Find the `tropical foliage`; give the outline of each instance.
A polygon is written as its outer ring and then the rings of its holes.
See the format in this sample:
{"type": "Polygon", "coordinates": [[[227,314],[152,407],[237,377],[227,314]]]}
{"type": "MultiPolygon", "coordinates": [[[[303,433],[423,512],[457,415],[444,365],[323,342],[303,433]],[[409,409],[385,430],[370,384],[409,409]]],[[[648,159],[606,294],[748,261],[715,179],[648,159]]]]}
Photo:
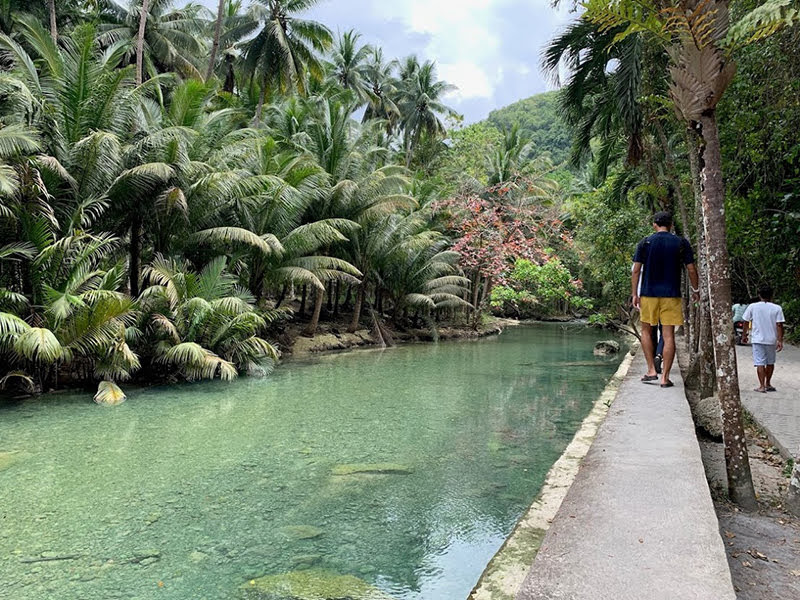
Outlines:
{"type": "MultiPolygon", "coordinates": [[[[446,122],[456,114],[445,103],[451,86],[437,78],[434,62],[386,60],[379,48],[363,44],[353,30],[335,38],[325,26],[303,16],[315,1],[280,0],[249,3],[222,0],[215,15],[199,4],[152,0],[58,4],[53,22],[45,6],[28,13],[22,5],[2,16],[0,106],[0,386],[10,391],[42,392],[64,385],[95,387],[97,402],[116,405],[126,397],[120,386],[130,379],[159,380],[231,379],[241,373],[267,373],[280,354],[275,341],[288,326],[313,335],[325,320],[341,319],[353,330],[384,321],[428,323],[444,318],[465,319],[472,311],[470,274],[433,205],[454,188],[427,176],[447,156],[446,122]]],[[[516,146],[497,172],[485,163],[486,179],[515,175],[525,157],[516,146]]]]}

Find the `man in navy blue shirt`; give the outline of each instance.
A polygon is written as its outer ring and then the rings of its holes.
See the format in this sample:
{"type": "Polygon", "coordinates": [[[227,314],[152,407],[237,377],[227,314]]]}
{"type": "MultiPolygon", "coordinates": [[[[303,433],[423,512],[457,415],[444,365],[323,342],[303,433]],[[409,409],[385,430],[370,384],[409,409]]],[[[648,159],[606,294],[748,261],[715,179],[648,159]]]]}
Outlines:
{"type": "Polygon", "coordinates": [[[681,302],[681,274],[684,264],[687,268],[694,300],[699,299],[698,276],[691,246],[687,240],[670,232],[672,225],[672,214],[664,211],[655,213],[653,226],[656,232],[639,242],[634,257],[634,266],[631,278],[633,303],[641,311],[642,333],[642,345],[649,371],[641,378],[644,383],[658,380],[654,359],[654,349],[651,336],[651,329],[661,323],[664,343],[662,371],[660,384],[661,388],[674,386],[669,377],[675,354],[675,327],[684,324],[681,302]],[[641,293],[638,289],[641,274],[641,293]]]}

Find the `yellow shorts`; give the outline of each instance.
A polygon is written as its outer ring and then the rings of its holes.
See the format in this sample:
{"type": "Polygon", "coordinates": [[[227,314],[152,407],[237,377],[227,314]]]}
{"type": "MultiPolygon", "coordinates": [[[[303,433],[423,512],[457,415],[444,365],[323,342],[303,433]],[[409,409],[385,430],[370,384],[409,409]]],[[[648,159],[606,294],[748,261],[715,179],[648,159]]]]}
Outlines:
{"type": "Polygon", "coordinates": [[[668,325],[679,326],[684,324],[681,298],[647,297],[641,297],[640,302],[641,322],[656,326],[659,322],[663,325],[668,325]]]}

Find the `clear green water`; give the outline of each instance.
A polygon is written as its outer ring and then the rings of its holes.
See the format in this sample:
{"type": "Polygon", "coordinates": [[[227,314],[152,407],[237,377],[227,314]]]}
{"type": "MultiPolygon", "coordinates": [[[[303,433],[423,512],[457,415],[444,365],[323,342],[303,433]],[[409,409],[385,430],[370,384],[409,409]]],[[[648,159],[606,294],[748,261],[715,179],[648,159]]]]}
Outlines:
{"type": "Polygon", "coordinates": [[[237,599],[239,587],[252,578],[313,566],[360,577],[400,600],[464,600],[488,562],[541,487],[548,469],[562,452],[619,362],[591,356],[597,332],[546,325],[506,330],[500,337],[327,356],[282,366],[270,378],[153,388],[130,393],[128,402],[116,408],[99,408],[85,395],[62,395],[0,408],[0,452],[14,452],[11,465],[0,463],[0,597],[12,599],[237,599]],[[335,466],[352,463],[397,463],[413,471],[409,474],[333,476],[335,466]],[[44,555],[76,558],[44,562],[24,562],[44,555]]]}

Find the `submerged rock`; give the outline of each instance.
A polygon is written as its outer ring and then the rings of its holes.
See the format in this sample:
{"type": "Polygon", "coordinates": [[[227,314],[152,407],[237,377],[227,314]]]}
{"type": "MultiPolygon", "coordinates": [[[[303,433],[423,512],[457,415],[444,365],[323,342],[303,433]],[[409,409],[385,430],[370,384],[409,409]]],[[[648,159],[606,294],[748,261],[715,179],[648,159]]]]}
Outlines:
{"type": "Polygon", "coordinates": [[[620,350],[620,344],[613,340],[605,340],[596,342],[593,353],[600,356],[610,355],[617,354],[620,350]]]}
{"type": "Polygon", "coordinates": [[[709,397],[701,400],[694,405],[693,409],[696,425],[701,428],[712,437],[718,439],[722,439],[722,426],[721,411],[719,401],[717,397],[709,397]]]}
{"type": "Polygon", "coordinates": [[[400,475],[407,475],[413,473],[412,469],[404,465],[388,463],[376,463],[374,464],[347,464],[335,466],[332,472],[334,475],[342,476],[359,474],[400,475]]]}
{"type": "Polygon", "coordinates": [[[292,557],[291,562],[294,568],[299,569],[309,569],[321,562],[323,557],[319,554],[307,554],[303,555],[299,555],[292,557]]]}
{"type": "Polygon", "coordinates": [[[294,526],[290,526],[282,527],[279,531],[284,537],[291,541],[317,538],[323,535],[323,530],[313,526],[305,525],[296,525],[294,526]]]}
{"type": "Polygon", "coordinates": [[[318,569],[310,569],[262,577],[250,581],[242,587],[245,600],[392,600],[392,598],[359,578],[348,575],[341,575],[330,571],[318,569]]]}
{"type": "Polygon", "coordinates": [[[8,468],[14,464],[17,460],[18,454],[17,452],[6,452],[0,451],[0,472],[8,468]]]}

